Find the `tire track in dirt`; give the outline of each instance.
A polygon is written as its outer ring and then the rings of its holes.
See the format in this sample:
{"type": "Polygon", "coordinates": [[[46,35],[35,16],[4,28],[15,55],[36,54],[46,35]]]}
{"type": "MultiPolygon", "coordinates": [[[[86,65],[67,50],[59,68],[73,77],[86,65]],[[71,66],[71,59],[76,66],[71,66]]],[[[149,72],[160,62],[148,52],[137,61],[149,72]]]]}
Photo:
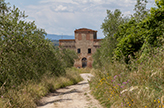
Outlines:
{"type": "Polygon", "coordinates": [[[91,94],[90,96],[90,91],[88,81],[92,76],[91,74],[87,73],[83,74],[81,74],[81,76],[84,80],[75,85],[70,86],[56,90],[56,92],[50,94],[46,97],[43,97],[40,101],[40,105],[36,108],[103,108],[96,99],[95,100],[91,94]]]}

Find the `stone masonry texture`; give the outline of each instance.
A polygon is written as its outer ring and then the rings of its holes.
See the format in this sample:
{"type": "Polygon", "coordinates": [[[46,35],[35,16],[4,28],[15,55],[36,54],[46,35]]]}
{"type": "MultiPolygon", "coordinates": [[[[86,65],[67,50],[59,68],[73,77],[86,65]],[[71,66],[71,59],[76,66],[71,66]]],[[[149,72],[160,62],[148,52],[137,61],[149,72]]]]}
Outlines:
{"type": "Polygon", "coordinates": [[[75,39],[60,39],[59,42],[59,48],[63,48],[70,49],[76,51],[76,52],[78,55],[78,59],[75,60],[74,66],[78,68],[87,67],[92,67],[93,60],[92,56],[96,51],[97,48],[100,48],[100,43],[102,39],[97,39],[97,31],[85,28],[79,28],[81,29],[77,29],[74,31],[75,35],[75,39]],[[80,50],[80,53],[77,51],[80,50]]]}

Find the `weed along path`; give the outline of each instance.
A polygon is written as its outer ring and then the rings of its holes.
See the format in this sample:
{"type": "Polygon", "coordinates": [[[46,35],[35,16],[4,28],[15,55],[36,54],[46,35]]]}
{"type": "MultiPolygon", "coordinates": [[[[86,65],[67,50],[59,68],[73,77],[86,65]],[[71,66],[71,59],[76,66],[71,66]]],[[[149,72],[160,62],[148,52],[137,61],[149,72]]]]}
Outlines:
{"type": "Polygon", "coordinates": [[[88,81],[92,75],[88,73],[87,74],[85,73],[86,74],[81,74],[81,75],[84,80],[75,85],[70,86],[56,90],[56,92],[54,93],[49,94],[48,96],[41,99],[40,104],[41,105],[36,108],[102,108],[102,107],[97,100],[94,99],[92,95],[90,95],[90,91],[88,81]]]}

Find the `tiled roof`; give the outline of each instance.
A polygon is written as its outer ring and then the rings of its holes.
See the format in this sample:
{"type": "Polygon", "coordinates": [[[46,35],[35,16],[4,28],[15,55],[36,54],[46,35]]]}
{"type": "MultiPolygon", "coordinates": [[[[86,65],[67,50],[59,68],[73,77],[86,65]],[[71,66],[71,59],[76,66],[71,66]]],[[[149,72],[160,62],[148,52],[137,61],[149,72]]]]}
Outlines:
{"type": "Polygon", "coordinates": [[[77,29],[73,32],[84,31],[89,31],[96,32],[98,31],[90,29],[84,28],[79,28],[81,29],[77,29]]]}

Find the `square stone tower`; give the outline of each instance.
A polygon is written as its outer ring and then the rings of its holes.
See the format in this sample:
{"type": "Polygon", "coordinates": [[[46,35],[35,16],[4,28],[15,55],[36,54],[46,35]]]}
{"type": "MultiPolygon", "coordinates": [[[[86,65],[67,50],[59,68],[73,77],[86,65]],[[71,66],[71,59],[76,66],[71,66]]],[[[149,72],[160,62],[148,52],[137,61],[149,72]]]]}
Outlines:
{"type": "Polygon", "coordinates": [[[96,51],[96,49],[100,47],[100,43],[101,39],[97,39],[97,31],[85,28],[80,28],[82,29],[77,29],[73,32],[75,32],[75,39],[73,40],[59,40],[59,47],[61,47],[62,45],[62,47],[71,49],[76,51],[78,55],[78,59],[76,60],[75,61],[74,66],[77,67],[81,68],[81,67],[85,68],[83,67],[92,67],[93,60],[92,57],[92,53],[93,55],[96,51]]]}

